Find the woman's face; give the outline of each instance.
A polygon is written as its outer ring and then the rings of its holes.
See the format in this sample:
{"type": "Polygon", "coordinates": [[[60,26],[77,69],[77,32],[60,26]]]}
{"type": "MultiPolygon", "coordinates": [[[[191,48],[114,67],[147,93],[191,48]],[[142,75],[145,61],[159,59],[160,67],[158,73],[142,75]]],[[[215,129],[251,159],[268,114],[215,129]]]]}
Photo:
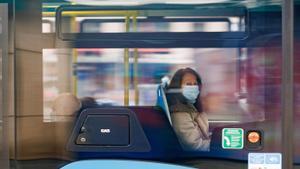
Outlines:
{"type": "Polygon", "coordinates": [[[185,85],[189,86],[194,85],[198,85],[197,79],[196,76],[190,73],[186,73],[183,77],[182,79],[181,88],[185,85]]]}

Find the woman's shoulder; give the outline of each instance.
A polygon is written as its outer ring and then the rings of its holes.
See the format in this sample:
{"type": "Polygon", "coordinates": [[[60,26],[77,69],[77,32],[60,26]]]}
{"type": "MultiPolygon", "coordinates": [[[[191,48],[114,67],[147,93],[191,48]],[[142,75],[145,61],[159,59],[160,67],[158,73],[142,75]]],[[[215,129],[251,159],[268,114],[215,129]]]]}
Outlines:
{"type": "Polygon", "coordinates": [[[189,109],[184,106],[186,105],[175,105],[170,108],[172,113],[171,114],[172,121],[175,123],[183,123],[193,121],[193,118],[192,118],[190,110],[187,110],[189,109]]]}
{"type": "Polygon", "coordinates": [[[181,112],[189,112],[190,111],[190,107],[189,106],[182,103],[179,103],[175,104],[171,106],[170,105],[170,110],[172,113],[181,112]]]}
{"type": "Polygon", "coordinates": [[[181,113],[183,112],[195,114],[201,114],[201,116],[208,117],[207,113],[203,111],[202,112],[198,112],[198,111],[192,104],[188,104],[179,103],[175,104],[169,107],[170,112],[173,113],[181,113]]]}
{"type": "Polygon", "coordinates": [[[177,111],[179,112],[175,112],[171,113],[171,118],[174,125],[179,124],[185,124],[186,122],[190,123],[192,120],[193,122],[193,120],[190,114],[189,113],[184,111],[181,112],[177,111]]]}

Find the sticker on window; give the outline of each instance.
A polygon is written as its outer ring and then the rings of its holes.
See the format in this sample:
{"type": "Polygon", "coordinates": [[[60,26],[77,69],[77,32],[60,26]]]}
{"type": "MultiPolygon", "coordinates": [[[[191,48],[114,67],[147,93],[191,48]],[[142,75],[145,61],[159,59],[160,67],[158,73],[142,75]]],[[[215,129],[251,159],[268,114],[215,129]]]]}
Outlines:
{"type": "Polygon", "coordinates": [[[224,128],[222,131],[222,148],[225,149],[243,149],[244,145],[244,132],[242,128],[224,128]]]}
{"type": "Polygon", "coordinates": [[[248,169],[282,169],[281,164],[282,158],[281,153],[249,153],[248,156],[248,169]]]}

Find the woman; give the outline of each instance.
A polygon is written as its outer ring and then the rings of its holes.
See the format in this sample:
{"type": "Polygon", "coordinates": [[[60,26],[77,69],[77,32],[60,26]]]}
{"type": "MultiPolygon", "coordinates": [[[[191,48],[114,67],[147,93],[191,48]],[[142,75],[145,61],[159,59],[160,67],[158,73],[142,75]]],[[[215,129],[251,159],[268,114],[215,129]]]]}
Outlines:
{"type": "Polygon", "coordinates": [[[177,71],[174,75],[167,89],[167,98],[170,109],[172,122],[175,132],[178,137],[180,142],[185,150],[209,151],[210,142],[209,127],[207,115],[203,112],[201,100],[200,96],[200,92],[202,84],[200,76],[191,68],[185,68],[177,71]]]}

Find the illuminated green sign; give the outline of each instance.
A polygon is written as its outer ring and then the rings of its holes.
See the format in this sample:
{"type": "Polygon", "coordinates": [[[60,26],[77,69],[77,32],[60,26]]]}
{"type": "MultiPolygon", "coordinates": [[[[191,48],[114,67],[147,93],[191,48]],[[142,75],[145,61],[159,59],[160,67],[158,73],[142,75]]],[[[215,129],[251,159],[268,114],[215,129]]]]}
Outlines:
{"type": "Polygon", "coordinates": [[[222,145],[223,149],[243,149],[244,143],[244,133],[243,129],[239,128],[224,128],[222,131],[222,145]]]}

